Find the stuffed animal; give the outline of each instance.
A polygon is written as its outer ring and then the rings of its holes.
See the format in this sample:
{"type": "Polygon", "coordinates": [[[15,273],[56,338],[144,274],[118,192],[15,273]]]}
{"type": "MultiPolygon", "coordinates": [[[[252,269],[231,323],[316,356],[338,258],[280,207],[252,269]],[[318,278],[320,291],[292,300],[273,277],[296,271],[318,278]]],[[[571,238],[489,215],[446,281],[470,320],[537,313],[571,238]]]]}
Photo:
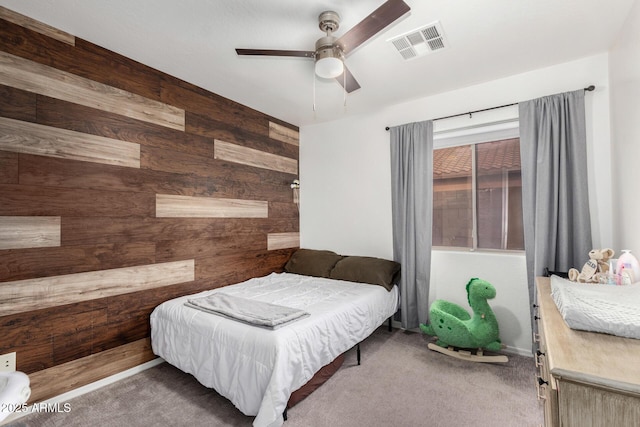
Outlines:
{"type": "Polygon", "coordinates": [[[608,260],[615,255],[614,250],[607,248],[605,249],[594,249],[589,252],[589,260],[583,265],[581,272],[574,268],[570,269],[568,273],[568,276],[571,281],[582,283],[598,283],[601,277],[605,275],[609,270],[608,260]]]}
{"type": "Polygon", "coordinates": [[[466,286],[468,302],[474,312],[472,316],[462,307],[450,302],[442,300],[437,300],[432,303],[429,313],[431,324],[420,324],[421,331],[425,334],[438,337],[437,345],[441,347],[480,348],[496,351],[501,349],[502,345],[499,338],[499,329],[497,320],[487,300],[496,297],[496,290],[490,283],[477,278],[472,278],[466,286]]]}

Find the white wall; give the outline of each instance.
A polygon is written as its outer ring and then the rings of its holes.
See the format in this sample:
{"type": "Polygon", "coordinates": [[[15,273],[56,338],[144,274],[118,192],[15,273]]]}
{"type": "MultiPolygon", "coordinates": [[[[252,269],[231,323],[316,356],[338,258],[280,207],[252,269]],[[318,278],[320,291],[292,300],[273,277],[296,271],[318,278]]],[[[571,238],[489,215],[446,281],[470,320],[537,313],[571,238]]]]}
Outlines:
{"type": "Polygon", "coordinates": [[[531,332],[529,310],[529,300],[526,285],[527,278],[525,258],[523,254],[457,251],[434,251],[432,255],[431,290],[431,300],[440,299],[451,301],[469,309],[465,287],[470,278],[478,277],[488,281],[496,288],[496,298],[490,304],[499,322],[501,340],[513,351],[524,354],[531,353],[531,332]]]}
{"type": "MultiPolygon", "coordinates": [[[[592,209],[594,247],[611,246],[612,237],[610,140],[608,54],[602,54],[571,62],[396,105],[374,113],[301,128],[300,165],[301,193],[301,247],[330,249],[343,254],[354,254],[392,258],[389,134],[384,127],[501,105],[577,89],[593,84],[598,88],[586,95],[590,198],[592,209]]],[[[465,302],[464,286],[470,277],[486,278],[497,287],[498,295],[494,305],[501,327],[503,341],[512,348],[526,352],[531,352],[531,335],[524,254],[469,253],[452,251],[435,251],[432,258],[431,300],[441,298],[465,302]]],[[[436,130],[504,119],[517,115],[517,109],[513,107],[461,118],[436,122],[436,130]]]]}
{"type": "Polygon", "coordinates": [[[613,219],[615,240],[617,248],[631,249],[640,259],[640,193],[638,189],[640,182],[640,16],[640,1],[636,1],[610,53],[611,106],[612,116],[612,150],[614,163],[613,174],[613,203],[615,215],[613,219]]]}

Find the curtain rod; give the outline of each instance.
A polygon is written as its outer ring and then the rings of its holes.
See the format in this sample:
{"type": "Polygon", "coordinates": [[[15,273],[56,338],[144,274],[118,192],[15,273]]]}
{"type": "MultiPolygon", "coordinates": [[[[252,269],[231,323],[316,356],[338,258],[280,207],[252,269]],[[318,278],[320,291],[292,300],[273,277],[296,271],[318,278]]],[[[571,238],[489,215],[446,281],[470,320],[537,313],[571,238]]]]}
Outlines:
{"type": "MultiPolygon", "coordinates": [[[[482,109],[469,112],[456,114],[432,119],[434,121],[446,119],[461,116],[468,115],[470,116],[475,113],[483,112],[507,107],[516,105],[519,103],[510,103],[512,104],[507,104],[499,106],[482,109]]],[[[595,85],[591,85],[583,89],[586,91],[591,91],[595,90],[595,85]]],[[[389,131],[391,128],[387,126],[384,130],[389,131]]]]}

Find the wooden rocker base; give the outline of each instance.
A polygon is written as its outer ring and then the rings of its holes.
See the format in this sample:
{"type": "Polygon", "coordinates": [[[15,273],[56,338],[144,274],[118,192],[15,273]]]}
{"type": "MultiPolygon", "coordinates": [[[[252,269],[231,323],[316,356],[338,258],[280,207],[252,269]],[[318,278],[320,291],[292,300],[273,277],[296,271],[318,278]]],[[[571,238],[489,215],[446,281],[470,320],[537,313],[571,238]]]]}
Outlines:
{"type": "Polygon", "coordinates": [[[504,355],[484,355],[481,348],[479,349],[476,355],[467,350],[456,350],[452,347],[444,348],[439,346],[434,343],[428,343],[428,348],[446,355],[463,360],[474,362],[495,363],[504,363],[508,362],[508,357],[504,355]]]}

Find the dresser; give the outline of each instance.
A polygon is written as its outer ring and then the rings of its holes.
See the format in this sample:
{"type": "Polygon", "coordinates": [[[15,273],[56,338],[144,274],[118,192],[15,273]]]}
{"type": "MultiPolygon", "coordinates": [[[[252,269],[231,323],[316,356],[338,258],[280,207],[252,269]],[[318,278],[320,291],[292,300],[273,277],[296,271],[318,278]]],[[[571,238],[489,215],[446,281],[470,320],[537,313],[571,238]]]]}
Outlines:
{"type": "Polygon", "coordinates": [[[538,397],[544,401],[545,426],[582,427],[636,427],[640,426],[640,340],[617,337],[605,334],[573,330],[566,325],[551,296],[550,278],[538,277],[536,281],[538,297],[536,319],[538,323],[538,333],[535,338],[540,346],[534,358],[540,374],[537,379],[538,397]]]}

